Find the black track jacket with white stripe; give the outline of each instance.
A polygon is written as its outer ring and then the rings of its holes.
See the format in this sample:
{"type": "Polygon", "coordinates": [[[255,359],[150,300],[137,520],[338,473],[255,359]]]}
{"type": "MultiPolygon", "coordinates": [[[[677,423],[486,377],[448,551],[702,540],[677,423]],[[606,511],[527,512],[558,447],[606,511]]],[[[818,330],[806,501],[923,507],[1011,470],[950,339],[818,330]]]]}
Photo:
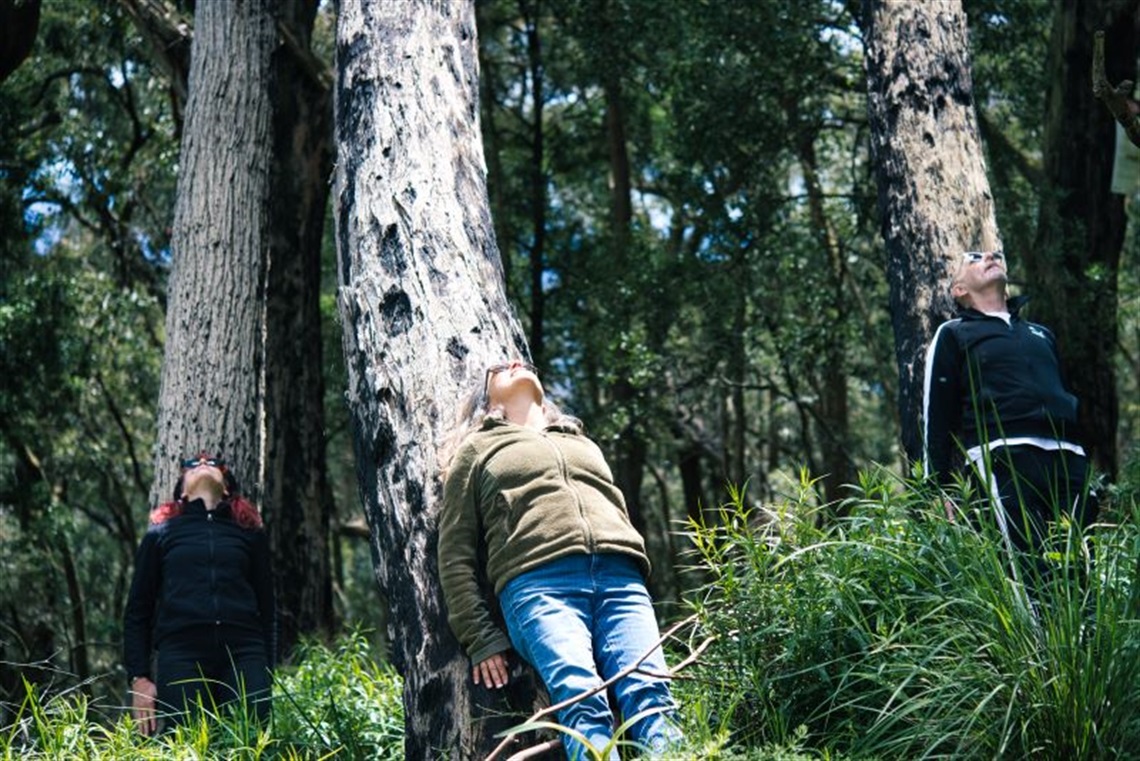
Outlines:
{"type": "Polygon", "coordinates": [[[1009,301],[1010,321],[969,308],[960,310],[956,317],[938,326],[927,353],[924,389],[924,442],[925,472],[944,484],[951,482],[962,452],[997,440],[1030,437],[1060,441],[1076,441],[1078,399],[1065,388],[1054,334],[1042,325],[1019,319],[1018,312],[1027,299],[1020,297],[1009,301]]]}

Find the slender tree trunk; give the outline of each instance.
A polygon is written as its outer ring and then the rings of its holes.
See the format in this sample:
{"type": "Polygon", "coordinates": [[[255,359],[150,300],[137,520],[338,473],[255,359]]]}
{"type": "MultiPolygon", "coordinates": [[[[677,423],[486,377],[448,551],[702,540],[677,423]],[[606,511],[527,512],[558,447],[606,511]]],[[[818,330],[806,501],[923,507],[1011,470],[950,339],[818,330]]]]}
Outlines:
{"type": "Polygon", "coordinates": [[[748,415],[745,402],[745,387],[748,369],[745,345],[747,332],[748,304],[750,294],[749,275],[750,267],[748,250],[733,251],[730,265],[732,269],[736,286],[733,293],[725,295],[733,301],[732,332],[728,339],[729,351],[725,358],[726,374],[730,385],[727,391],[727,410],[724,435],[725,447],[724,457],[725,477],[731,484],[742,488],[747,478],[745,464],[747,460],[746,429],[748,415]]]}
{"type": "Polygon", "coordinates": [[[1110,111],[1093,95],[1091,67],[1095,31],[1105,30],[1106,70],[1109,81],[1134,80],[1140,39],[1140,0],[1093,0],[1057,3],[1047,65],[1047,81],[1052,83],[1046,99],[1044,163],[1046,180],[1042,190],[1036,239],[1024,254],[1034,318],[1050,326],[1057,335],[1070,386],[1081,402],[1082,424],[1090,454],[1098,468],[1115,478],[1118,463],[1116,439],[1119,415],[1115,370],[1117,340],[1118,274],[1127,221],[1123,196],[1110,193],[1114,155],[1115,123],[1110,111]]]}
{"type": "MultiPolygon", "coordinates": [[[[627,273],[632,233],[632,190],[621,81],[612,69],[608,69],[603,84],[606,106],[605,124],[610,164],[611,242],[616,269],[620,273],[627,273]]],[[[619,347],[615,353],[616,380],[613,387],[614,402],[618,407],[628,410],[629,423],[622,432],[616,444],[613,462],[615,481],[623,494],[632,524],[644,537],[647,529],[641,501],[647,446],[639,427],[636,399],[638,391],[632,383],[629,351],[619,347]]],[[[614,294],[618,302],[615,312],[618,330],[625,330],[633,318],[619,292],[614,294]]]]}
{"type": "Polygon", "coordinates": [[[69,615],[73,645],[71,656],[71,664],[83,691],[87,694],[91,695],[90,680],[91,674],[85,598],[80,572],[76,565],[75,557],[65,536],[61,536],[55,541],[56,551],[63,566],[69,602],[69,615]]]}
{"type": "Polygon", "coordinates": [[[529,344],[536,362],[541,365],[545,358],[544,340],[545,300],[543,281],[545,258],[547,191],[545,167],[544,74],[539,26],[541,3],[537,0],[520,3],[524,16],[527,36],[528,72],[531,85],[532,114],[531,133],[531,203],[532,237],[530,252],[530,277],[529,344]]]}
{"type": "Polygon", "coordinates": [[[166,323],[166,341],[159,402],[152,503],[169,498],[180,455],[203,448],[225,452],[248,495],[260,502],[265,441],[265,293],[269,246],[269,202],[272,152],[272,107],[268,85],[272,54],[278,43],[269,0],[250,0],[244,3],[200,3],[196,20],[190,76],[191,84],[179,164],[180,170],[172,244],[173,258],[166,323]]]}
{"type": "Polygon", "coordinates": [[[405,680],[406,758],[482,758],[497,743],[492,734],[519,721],[519,710],[529,713],[535,697],[534,684],[514,677],[506,694],[472,687],[469,663],[449,629],[438,579],[436,544],[441,491],[439,446],[453,425],[459,397],[491,361],[526,351],[522,331],[508,304],[489,214],[484,162],[478,124],[476,34],[472,2],[344,0],[340,8],[337,37],[336,140],[338,154],[336,178],[339,296],[360,489],[372,533],[377,578],[390,606],[389,629],[394,664],[405,680]]]}
{"type": "MultiPolygon", "coordinates": [[[[841,328],[827,334],[820,376],[821,390],[819,398],[821,456],[824,470],[822,480],[826,501],[838,505],[844,494],[842,489],[853,481],[847,449],[848,429],[848,400],[846,348],[849,342],[841,328]]],[[[819,177],[814,131],[803,131],[798,139],[797,150],[807,192],[809,212],[814,235],[827,261],[828,278],[826,286],[828,312],[837,316],[849,314],[844,298],[845,269],[837,238],[826,214],[823,189],[819,177]]],[[[796,114],[792,113],[792,122],[796,122],[796,114]]]]}
{"type": "Polygon", "coordinates": [[[890,304],[900,379],[899,396],[902,443],[909,458],[921,457],[921,411],[925,348],[938,324],[954,312],[948,288],[955,259],[964,250],[1000,246],[974,109],[966,20],[960,0],[922,3],[911,0],[864,0],[868,100],[872,154],[878,186],[882,231],[887,251],[890,304]]]}

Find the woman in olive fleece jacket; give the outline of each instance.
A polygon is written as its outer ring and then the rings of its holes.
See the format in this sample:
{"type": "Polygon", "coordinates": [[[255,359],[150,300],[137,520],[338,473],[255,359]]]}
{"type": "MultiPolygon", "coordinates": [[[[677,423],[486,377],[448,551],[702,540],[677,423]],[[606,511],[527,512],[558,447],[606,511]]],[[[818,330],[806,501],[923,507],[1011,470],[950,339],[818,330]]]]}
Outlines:
{"type": "MultiPolygon", "coordinates": [[[[473,681],[498,689],[509,678],[505,655],[512,647],[540,673],[555,704],[582,694],[648,655],[641,668],[615,683],[615,693],[624,718],[647,714],[631,728],[632,738],[647,749],[662,751],[680,737],[666,716],[675,709],[666,679],[656,676],[666,672],[656,620],[643,578],[650,571],[643,540],[630,523],[622,495],[598,446],[581,433],[581,424],[546,401],[541,383],[530,366],[516,361],[491,367],[467,405],[465,418],[476,430],[458,432],[459,446],[447,467],[439,545],[439,572],[452,628],[473,662],[473,681]],[[494,588],[506,627],[503,632],[481,589],[483,578],[494,588]]],[[[560,723],[581,733],[597,751],[607,746],[615,728],[604,690],[559,712],[560,723]]],[[[585,757],[583,746],[564,734],[569,757],[585,757]]]]}

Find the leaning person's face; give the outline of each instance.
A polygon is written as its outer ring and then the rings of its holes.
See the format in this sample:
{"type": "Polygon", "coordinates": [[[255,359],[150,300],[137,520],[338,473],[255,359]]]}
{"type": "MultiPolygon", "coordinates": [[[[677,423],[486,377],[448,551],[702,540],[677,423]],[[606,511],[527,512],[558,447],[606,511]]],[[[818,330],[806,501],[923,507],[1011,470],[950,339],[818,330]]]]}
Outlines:
{"type": "Polygon", "coordinates": [[[536,399],[541,403],[543,396],[543,388],[534,367],[520,359],[490,367],[487,372],[486,383],[486,393],[489,408],[504,405],[522,395],[536,399]]]}

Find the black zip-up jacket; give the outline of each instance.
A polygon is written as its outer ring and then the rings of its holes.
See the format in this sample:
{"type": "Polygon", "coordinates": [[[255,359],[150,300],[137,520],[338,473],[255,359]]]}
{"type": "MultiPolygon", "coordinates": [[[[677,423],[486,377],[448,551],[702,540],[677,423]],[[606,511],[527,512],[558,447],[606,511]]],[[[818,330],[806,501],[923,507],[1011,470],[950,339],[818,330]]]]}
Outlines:
{"type": "Polygon", "coordinates": [[[267,537],[264,530],[243,528],[233,520],[229,503],[221,503],[208,512],[201,499],[186,503],[181,514],[148,529],[136,552],[134,573],[124,616],[124,661],[128,678],[150,675],[151,651],[161,649],[165,643],[209,647],[216,642],[225,645],[262,641],[271,667],[275,664],[275,603],[267,537]]]}
{"type": "Polygon", "coordinates": [[[924,390],[924,427],[925,471],[944,485],[953,480],[954,466],[961,452],[996,440],[1027,437],[1070,442],[1078,441],[1078,401],[1065,387],[1054,335],[1044,326],[1020,319],[1017,313],[1027,299],[1020,297],[1009,302],[1010,321],[967,308],[937,329],[927,354],[924,390]]]}

